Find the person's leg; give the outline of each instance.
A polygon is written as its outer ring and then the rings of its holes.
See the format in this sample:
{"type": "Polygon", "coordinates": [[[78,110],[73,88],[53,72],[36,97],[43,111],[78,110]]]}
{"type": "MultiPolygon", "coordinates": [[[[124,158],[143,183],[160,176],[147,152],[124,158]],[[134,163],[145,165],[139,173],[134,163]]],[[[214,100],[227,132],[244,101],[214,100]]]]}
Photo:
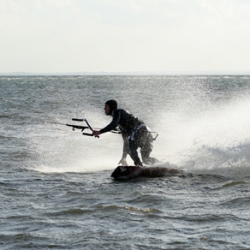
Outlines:
{"type": "Polygon", "coordinates": [[[143,166],[143,165],[138,155],[137,149],[143,145],[144,145],[146,139],[145,135],[146,127],[143,127],[138,130],[137,130],[132,134],[134,135],[130,137],[129,142],[129,154],[133,160],[135,165],[138,165],[143,166]]]}
{"type": "Polygon", "coordinates": [[[142,159],[143,163],[150,165],[152,165],[159,161],[156,158],[150,157],[150,153],[152,152],[153,148],[153,138],[151,134],[147,132],[144,136],[145,136],[144,142],[141,146],[141,151],[142,159]]]}
{"type": "Polygon", "coordinates": [[[130,139],[129,144],[129,154],[132,159],[134,162],[135,166],[143,166],[143,165],[138,155],[138,154],[137,150],[139,146],[138,145],[138,141],[135,140],[131,141],[130,139]]]}

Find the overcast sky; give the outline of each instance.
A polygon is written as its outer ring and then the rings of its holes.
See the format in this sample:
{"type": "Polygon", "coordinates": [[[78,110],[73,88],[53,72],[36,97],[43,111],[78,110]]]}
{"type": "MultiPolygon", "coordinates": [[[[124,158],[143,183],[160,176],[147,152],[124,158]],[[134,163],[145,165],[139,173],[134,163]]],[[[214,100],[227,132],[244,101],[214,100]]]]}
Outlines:
{"type": "Polygon", "coordinates": [[[250,71],[250,0],[0,0],[0,72],[59,72],[129,72],[141,71],[145,72],[194,71],[250,71]]]}

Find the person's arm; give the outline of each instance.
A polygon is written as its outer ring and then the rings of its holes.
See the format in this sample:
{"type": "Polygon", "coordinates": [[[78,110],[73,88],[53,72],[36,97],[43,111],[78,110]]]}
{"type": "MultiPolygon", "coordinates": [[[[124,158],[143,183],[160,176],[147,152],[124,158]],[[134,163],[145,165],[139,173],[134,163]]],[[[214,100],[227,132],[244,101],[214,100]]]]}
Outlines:
{"type": "Polygon", "coordinates": [[[100,130],[93,130],[92,133],[94,136],[98,136],[102,133],[105,133],[110,131],[114,129],[118,126],[120,120],[120,116],[121,116],[119,111],[118,110],[114,110],[113,117],[112,121],[107,126],[100,130]]]}
{"type": "Polygon", "coordinates": [[[114,129],[118,126],[121,116],[120,112],[118,111],[120,110],[116,110],[112,111],[114,112],[113,114],[113,118],[110,124],[109,124],[104,128],[100,130],[100,133],[105,133],[114,129]]]}

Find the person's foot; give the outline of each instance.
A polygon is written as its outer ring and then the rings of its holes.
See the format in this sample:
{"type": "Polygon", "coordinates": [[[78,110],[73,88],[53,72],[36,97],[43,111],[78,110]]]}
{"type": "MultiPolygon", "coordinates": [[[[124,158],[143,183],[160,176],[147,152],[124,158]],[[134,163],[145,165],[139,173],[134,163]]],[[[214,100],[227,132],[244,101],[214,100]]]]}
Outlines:
{"type": "Polygon", "coordinates": [[[146,166],[141,165],[138,165],[138,164],[134,166],[142,168],[146,166]]]}
{"type": "Polygon", "coordinates": [[[160,161],[155,158],[151,157],[150,157],[145,160],[144,161],[145,164],[149,165],[153,165],[158,162],[160,161]]]}

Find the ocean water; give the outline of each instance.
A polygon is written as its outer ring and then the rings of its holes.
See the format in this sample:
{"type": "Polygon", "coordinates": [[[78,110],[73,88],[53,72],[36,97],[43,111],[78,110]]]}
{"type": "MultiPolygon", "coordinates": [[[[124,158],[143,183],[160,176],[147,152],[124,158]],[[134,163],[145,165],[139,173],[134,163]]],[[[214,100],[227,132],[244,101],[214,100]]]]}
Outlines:
{"type": "Polygon", "coordinates": [[[0,76],[0,83],[0,136],[1,140],[0,149],[0,198],[0,249],[250,249],[250,76],[0,76]],[[151,129],[160,134],[154,144],[152,155],[160,160],[159,166],[174,167],[181,171],[179,175],[157,178],[141,178],[123,182],[114,181],[110,176],[120,159],[122,152],[122,140],[119,134],[105,133],[99,138],[83,136],[80,131],[73,131],[64,124],[72,123],[71,118],[87,118],[92,127],[101,128],[108,124],[111,118],[104,114],[104,103],[109,99],[116,99],[121,107],[129,110],[145,122],[151,129]]]}

